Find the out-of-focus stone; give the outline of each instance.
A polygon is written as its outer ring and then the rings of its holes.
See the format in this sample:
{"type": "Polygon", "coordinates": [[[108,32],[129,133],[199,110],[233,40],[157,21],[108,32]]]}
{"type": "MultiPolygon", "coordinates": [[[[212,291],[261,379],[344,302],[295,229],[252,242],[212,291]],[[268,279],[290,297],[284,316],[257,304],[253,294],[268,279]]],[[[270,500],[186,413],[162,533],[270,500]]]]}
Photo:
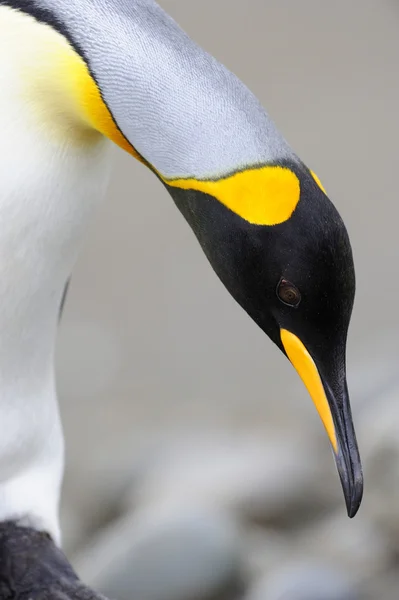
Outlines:
{"type": "Polygon", "coordinates": [[[355,518],[350,520],[342,509],[328,517],[316,522],[307,530],[295,539],[296,556],[306,556],[311,560],[321,560],[339,569],[343,572],[359,581],[379,575],[389,566],[392,556],[388,541],[377,527],[365,514],[360,511],[355,518]]]}
{"type": "Polygon", "coordinates": [[[399,594],[399,574],[397,569],[395,567],[376,578],[371,578],[363,587],[363,593],[365,600],[398,600],[399,594]]]}
{"type": "Polygon", "coordinates": [[[384,531],[398,552],[399,548],[399,394],[399,385],[376,397],[375,402],[358,422],[357,426],[359,439],[362,443],[361,447],[365,476],[367,484],[364,504],[372,518],[384,531]]]}
{"type": "Polygon", "coordinates": [[[240,592],[243,585],[243,574],[240,541],[240,533],[230,520],[217,513],[193,509],[176,512],[158,506],[156,510],[145,510],[123,517],[102,532],[85,548],[72,561],[82,580],[111,598],[122,600],[210,600],[219,596],[231,597],[240,592]]]}
{"type": "Polygon", "coordinates": [[[200,439],[176,443],[164,449],[148,467],[141,480],[132,487],[126,501],[128,507],[156,505],[160,502],[176,507],[194,504],[231,511],[236,517],[268,523],[274,520],[282,521],[302,515],[305,511],[314,514],[317,509],[324,510],[342,497],[338,477],[332,479],[329,475],[335,475],[335,467],[328,451],[323,458],[311,440],[295,439],[272,432],[261,440],[253,436],[227,436],[220,433],[214,437],[203,435],[200,439]],[[326,465],[328,459],[331,473],[326,465]]]}
{"type": "Polygon", "coordinates": [[[251,579],[260,577],[283,564],[291,552],[291,547],[289,538],[285,536],[278,531],[268,528],[250,526],[245,528],[241,537],[241,545],[247,573],[251,579]]]}
{"type": "Polygon", "coordinates": [[[348,373],[349,389],[354,415],[357,422],[361,420],[363,415],[378,407],[380,398],[399,384],[397,364],[397,334],[395,330],[386,330],[374,331],[356,344],[356,350],[353,354],[353,359],[348,362],[348,373]],[[376,358],[376,348],[379,348],[378,357],[376,358]]]}
{"type": "Polygon", "coordinates": [[[60,520],[62,532],[62,547],[65,553],[68,555],[80,546],[85,541],[87,534],[85,523],[78,511],[74,510],[72,506],[63,504],[60,514],[60,520]]]}
{"type": "Polygon", "coordinates": [[[301,561],[288,564],[278,569],[272,574],[257,581],[247,595],[246,600],[362,600],[360,594],[356,589],[354,582],[339,570],[318,562],[307,562],[301,561]]]}

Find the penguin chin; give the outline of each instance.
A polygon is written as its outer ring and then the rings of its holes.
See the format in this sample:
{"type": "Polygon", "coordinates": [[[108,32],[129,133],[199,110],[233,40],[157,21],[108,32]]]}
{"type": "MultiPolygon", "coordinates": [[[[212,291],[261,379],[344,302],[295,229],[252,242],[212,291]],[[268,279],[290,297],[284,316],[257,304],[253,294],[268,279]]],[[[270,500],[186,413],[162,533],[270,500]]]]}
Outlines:
{"type": "Polygon", "coordinates": [[[62,551],[55,544],[47,533],[23,526],[14,521],[0,522],[0,598],[28,598],[32,600],[108,600],[103,596],[93,591],[81,582],[62,551]]]}

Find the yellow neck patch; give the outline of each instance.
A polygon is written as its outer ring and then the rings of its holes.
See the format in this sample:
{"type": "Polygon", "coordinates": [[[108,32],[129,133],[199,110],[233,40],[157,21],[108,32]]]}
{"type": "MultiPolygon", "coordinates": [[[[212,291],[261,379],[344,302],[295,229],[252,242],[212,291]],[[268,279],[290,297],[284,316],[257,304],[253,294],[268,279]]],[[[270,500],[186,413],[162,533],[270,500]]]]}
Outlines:
{"type": "Polygon", "coordinates": [[[87,127],[100,133],[109,139],[139,160],[142,160],[140,156],[120,131],[116,125],[112,116],[108,108],[102,98],[99,88],[90,73],[86,64],[80,56],[67,44],[67,48],[63,48],[58,57],[58,63],[62,69],[62,86],[65,87],[70,99],[69,102],[74,104],[75,114],[87,127]]]}
{"type": "Polygon", "coordinates": [[[82,146],[94,144],[105,136],[139,160],[143,160],[120,131],[102,98],[100,91],[85,62],[66,39],[50,26],[39,22],[30,16],[7,6],[0,6],[0,38],[8,52],[12,70],[18,80],[19,94],[25,101],[26,111],[30,113],[41,128],[48,135],[62,144],[66,142],[82,146]]]}
{"type": "Polygon", "coordinates": [[[311,174],[313,178],[318,186],[323,192],[323,193],[327,195],[326,191],[319,178],[313,171],[310,171],[311,174]]]}
{"type": "Polygon", "coordinates": [[[218,180],[174,179],[162,179],[170,186],[188,190],[196,190],[213,196],[228,208],[248,222],[258,225],[276,225],[289,219],[297,206],[300,196],[300,183],[298,178],[289,168],[278,166],[265,166],[258,168],[250,169],[239,172],[218,180]]]}

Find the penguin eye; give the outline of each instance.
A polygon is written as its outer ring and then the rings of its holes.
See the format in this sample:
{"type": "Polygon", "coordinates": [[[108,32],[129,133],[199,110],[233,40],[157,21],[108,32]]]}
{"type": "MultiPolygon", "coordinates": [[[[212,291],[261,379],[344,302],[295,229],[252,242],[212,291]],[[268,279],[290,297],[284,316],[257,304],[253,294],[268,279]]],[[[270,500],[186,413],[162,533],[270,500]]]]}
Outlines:
{"type": "Polygon", "coordinates": [[[294,284],[290,283],[287,279],[281,278],[276,290],[278,298],[285,304],[294,307],[298,306],[301,300],[301,295],[299,291],[294,284]]]}

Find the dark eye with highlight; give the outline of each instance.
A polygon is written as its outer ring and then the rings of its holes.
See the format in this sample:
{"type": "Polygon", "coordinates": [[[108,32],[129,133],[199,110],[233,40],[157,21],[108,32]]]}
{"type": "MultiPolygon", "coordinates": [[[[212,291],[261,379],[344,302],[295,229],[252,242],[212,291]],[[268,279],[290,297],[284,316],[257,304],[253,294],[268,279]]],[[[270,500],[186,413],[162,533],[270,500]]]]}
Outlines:
{"type": "Polygon", "coordinates": [[[301,300],[301,295],[299,291],[295,285],[291,283],[286,279],[282,278],[279,283],[276,290],[278,298],[280,299],[280,301],[287,305],[294,307],[298,306],[301,300]]]}

